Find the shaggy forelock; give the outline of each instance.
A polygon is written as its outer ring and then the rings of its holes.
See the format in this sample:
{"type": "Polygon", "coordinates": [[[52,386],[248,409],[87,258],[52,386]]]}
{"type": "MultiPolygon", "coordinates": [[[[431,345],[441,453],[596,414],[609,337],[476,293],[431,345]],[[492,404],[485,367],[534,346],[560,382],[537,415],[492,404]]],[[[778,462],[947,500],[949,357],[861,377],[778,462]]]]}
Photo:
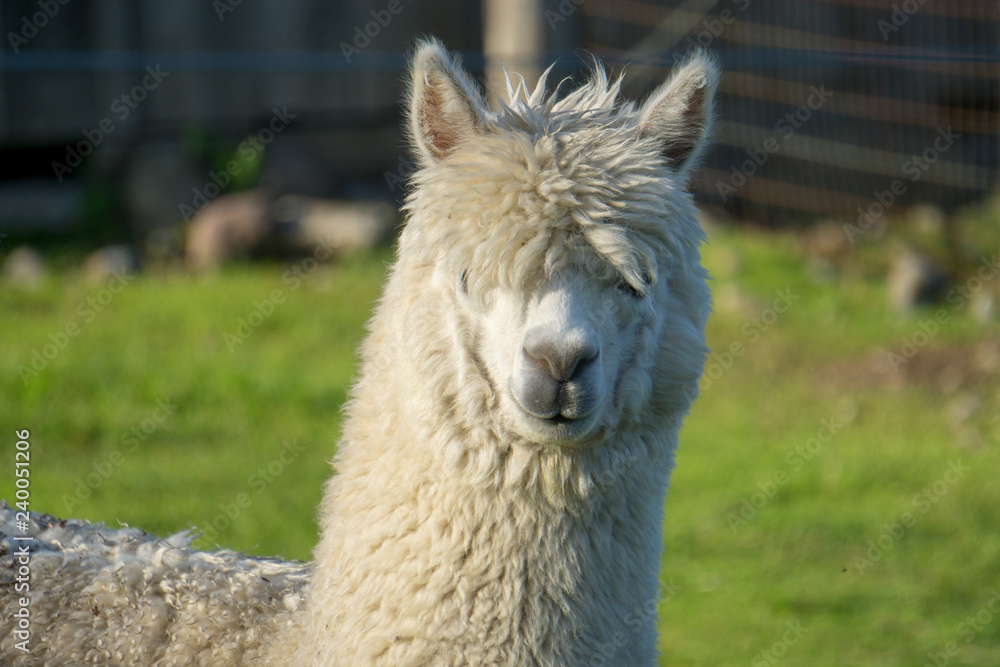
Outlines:
{"type": "Polygon", "coordinates": [[[663,160],[660,140],[640,135],[635,103],[619,101],[621,77],[610,81],[603,69],[596,66],[585,83],[567,95],[544,93],[548,70],[530,94],[521,80],[515,87],[508,76],[507,101],[485,118],[484,134],[462,145],[446,160],[425,166],[413,175],[413,188],[405,205],[422,238],[421,247],[435,249],[455,271],[467,271],[472,290],[496,286],[522,288],[543,273],[550,273],[566,262],[582,265],[592,277],[609,281],[624,279],[641,291],[680,264],[691,270],[691,252],[703,239],[690,198],[663,160]]]}

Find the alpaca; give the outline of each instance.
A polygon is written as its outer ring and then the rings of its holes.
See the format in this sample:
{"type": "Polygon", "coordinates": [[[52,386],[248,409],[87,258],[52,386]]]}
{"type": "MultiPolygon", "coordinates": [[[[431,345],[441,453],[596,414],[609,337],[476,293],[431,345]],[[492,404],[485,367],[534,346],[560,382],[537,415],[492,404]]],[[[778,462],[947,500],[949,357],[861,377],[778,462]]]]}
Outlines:
{"type": "MultiPolygon", "coordinates": [[[[139,546],[114,547],[103,558],[75,559],[111,583],[104,589],[85,583],[34,601],[43,608],[67,600],[67,614],[46,616],[70,628],[43,647],[53,665],[74,650],[84,664],[143,664],[128,652],[142,649],[150,664],[233,665],[653,665],[657,658],[655,605],[661,556],[663,507],[681,422],[694,399],[707,350],[703,333],[711,302],[698,248],[704,238],[685,184],[709,134],[717,70],[705,55],[693,56],[641,105],[618,101],[621,79],[610,81],[599,65],[585,84],[566,95],[545,94],[545,75],[534,89],[508,83],[508,101],[493,112],[461,64],[434,40],[421,43],[413,60],[408,127],[417,158],[397,255],[362,347],[360,376],[347,407],[343,434],[320,511],[321,537],[311,567],[190,552],[181,534],[164,542],[133,535],[139,546]],[[133,554],[188,576],[180,586],[171,574],[126,569],[133,554]],[[199,590],[205,577],[214,607],[183,591],[199,590]],[[145,623],[153,624],[158,653],[146,646],[145,623]],[[256,588],[246,596],[231,581],[253,582],[256,588]],[[179,615],[200,630],[179,633],[179,615]],[[230,653],[222,658],[212,647],[222,641],[230,653]]],[[[55,590],[68,578],[66,562],[54,557],[55,590]]],[[[14,654],[7,624],[0,650],[5,665],[14,654]]],[[[60,525],[35,516],[41,536],[60,525]]],[[[52,551],[69,547],[56,537],[52,551]]]]}
{"type": "Polygon", "coordinates": [[[409,114],[410,134],[418,156],[397,257],[361,352],[363,361],[321,511],[322,537],[301,623],[280,653],[289,665],[583,665],[605,656],[607,664],[649,665],[656,659],[656,617],[647,611],[656,601],[662,540],[662,514],[678,429],[694,398],[705,357],[704,327],[711,302],[697,249],[703,237],[685,182],[709,130],[717,71],[705,56],[694,57],[640,107],[618,103],[619,85],[596,67],[590,81],[566,96],[546,95],[544,78],[533,91],[510,87],[508,104],[491,113],[470,77],[440,45],[429,41],[415,55],[409,114]]]}
{"type": "Polygon", "coordinates": [[[35,666],[102,665],[180,667],[191,665],[227,666],[243,664],[267,665],[259,659],[283,625],[301,605],[303,589],[310,575],[310,565],[250,557],[226,550],[209,553],[189,549],[195,536],[190,530],[161,540],[134,528],[112,529],[76,520],[60,520],[49,515],[17,513],[0,500],[0,664],[7,666],[35,666]]]}

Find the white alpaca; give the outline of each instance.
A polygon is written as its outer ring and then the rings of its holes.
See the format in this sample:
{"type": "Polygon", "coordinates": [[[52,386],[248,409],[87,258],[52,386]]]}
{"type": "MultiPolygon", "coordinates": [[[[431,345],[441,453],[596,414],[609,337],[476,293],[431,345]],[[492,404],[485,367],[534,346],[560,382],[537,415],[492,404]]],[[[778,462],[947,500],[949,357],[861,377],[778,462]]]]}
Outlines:
{"type": "Polygon", "coordinates": [[[74,520],[66,521],[47,515],[31,514],[27,532],[16,523],[24,518],[0,502],[0,666],[119,665],[123,667],[264,664],[260,656],[301,603],[301,593],[310,573],[309,565],[245,556],[229,551],[199,552],[188,549],[194,536],[185,532],[160,541],[137,529],[109,529],[74,520]],[[18,541],[27,534],[34,538],[30,541],[18,541]]]}
{"type": "MultiPolygon", "coordinates": [[[[226,633],[211,622],[202,637],[175,632],[179,606],[197,604],[197,596],[150,601],[130,598],[127,585],[116,598],[86,598],[63,620],[89,652],[81,662],[139,664],[128,655],[101,654],[100,636],[139,633],[139,613],[154,614],[164,664],[183,664],[182,656],[200,656],[201,664],[334,665],[652,665],[656,659],[656,603],[664,500],[681,421],[694,400],[706,350],[703,331],[710,300],[697,248],[703,239],[684,181],[707,136],[717,72],[705,57],[693,58],[641,106],[618,102],[619,86],[597,68],[588,83],[562,98],[518,86],[498,113],[489,111],[471,79],[440,45],[427,41],[414,56],[409,125],[419,160],[396,261],[371,325],[322,512],[322,536],[301,606],[297,598],[304,568],[291,566],[254,594],[264,596],[253,622],[243,618],[247,600],[233,602],[228,656],[219,658],[210,646],[226,633]],[[116,606],[121,623],[114,627],[107,605],[116,606]]],[[[73,648],[68,636],[44,646],[56,663],[73,648]]],[[[174,567],[186,569],[198,555],[180,548],[174,567]]],[[[15,656],[5,635],[0,658],[15,656]]],[[[260,568],[257,558],[227,568],[260,568]]],[[[213,612],[203,605],[187,617],[213,612]]]]}

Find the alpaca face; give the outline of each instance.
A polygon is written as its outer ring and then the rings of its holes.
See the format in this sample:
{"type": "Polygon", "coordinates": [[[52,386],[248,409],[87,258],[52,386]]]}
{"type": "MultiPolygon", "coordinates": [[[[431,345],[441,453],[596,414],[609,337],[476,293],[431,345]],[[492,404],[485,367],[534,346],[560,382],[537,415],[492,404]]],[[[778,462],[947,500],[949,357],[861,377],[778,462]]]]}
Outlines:
{"type": "Polygon", "coordinates": [[[458,354],[450,357],[461,377],[456,402],[472,424],[488,411],[495,431],[543,446],[581,447],[596,443],[631,417],[637,419],[666,384],[684,410],[693,396],[704,353],[703,334],[708,299],[696,249],[703,237],[685,186],[688,170],[702,147],[708,128],[716,73],[710,61],[699,58],[684,66],[641,107],[617,101],[619,81],[611,84],[599,69],[588,83],[561,99],[545,94],[544,78],[532,94],[519,87],[499,112],[490,111],[469,76],[436,44],[427,44],[415,56],[410,116],[411,132],[420,163],[406,207],[411,215],[401,242],[401,256],[420,256],[423,265],[431,268],[441,319],[458,354]]]}
{"type": "MultiPolygon", "coordinates": [[[[483,373],[494,395],[494,420],[526,440],[545,445],[578,446],[598,440],[604,430],[614,428],[620,416],[620,389],[624,370],[636,364],[649,363],[645,355],[647,338],[657,339],[658,320],[651,296],[642,294],[622,279],[612,282],[591,276],[584,267],[568,266],[548,277],[539,279],[531,290],[517,290],[496,286],[481,292],[470,292],[470,270],[454,280],[454,304],[464,313],[456,328],[468,332],[466,362],[480,364],[469,371],[483,373]]],[[[439,269],[448,274],[447,264],[439,269]]]]}

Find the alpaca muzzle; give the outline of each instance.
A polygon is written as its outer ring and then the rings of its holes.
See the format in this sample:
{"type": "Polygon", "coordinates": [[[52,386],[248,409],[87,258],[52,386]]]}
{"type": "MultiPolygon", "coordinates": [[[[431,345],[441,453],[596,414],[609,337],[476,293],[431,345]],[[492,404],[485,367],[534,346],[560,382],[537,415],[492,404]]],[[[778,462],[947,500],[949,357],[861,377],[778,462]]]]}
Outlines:
{"type": "Polygon", "coordinates": [[[557,423],[584,419],[594,413],[600,403],[599,396],[601,345],[595,332],[583,329],[562,332],[533,328],[525,333],[520,362],[515,374],[512,392],[518,405],[532,417],[557,423]]]}

